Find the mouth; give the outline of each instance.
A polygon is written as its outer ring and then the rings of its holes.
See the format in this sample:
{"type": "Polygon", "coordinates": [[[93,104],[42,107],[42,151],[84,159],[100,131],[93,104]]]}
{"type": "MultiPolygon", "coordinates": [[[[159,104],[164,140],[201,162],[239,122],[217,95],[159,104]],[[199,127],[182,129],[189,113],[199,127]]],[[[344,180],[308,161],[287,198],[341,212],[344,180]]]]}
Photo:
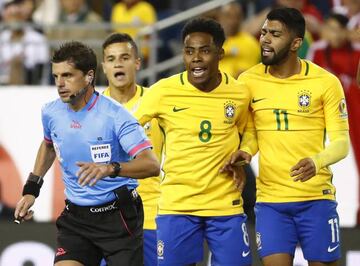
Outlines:
{"type": "Polygon", "coordinates": [[[124,72],[120,71],[119,71],[115,73],[114,76],[116,80],[120,81],[124,79],[125,77],[126,76],[124,72]]]}
{"type": "Polygon", "coordinates": [[[202,67],[196,67],[191,69],[191,74],[192,72],[193,77],[198,78],[204,77],[205,74],[207,69],[202,67]]]}
{"type": "Polygon", "coordinates": [[[272,48],[266,47],[262,47],[262,56],[269,56],[273,54],[274,50],[272,48]]]}
{"type": "Polygon", "coordinates": [[[64,90],[60,90],[59,89],[58,94],[61,98],[64,98],[70,95],[71,94],[70,91],[64,90]]]}

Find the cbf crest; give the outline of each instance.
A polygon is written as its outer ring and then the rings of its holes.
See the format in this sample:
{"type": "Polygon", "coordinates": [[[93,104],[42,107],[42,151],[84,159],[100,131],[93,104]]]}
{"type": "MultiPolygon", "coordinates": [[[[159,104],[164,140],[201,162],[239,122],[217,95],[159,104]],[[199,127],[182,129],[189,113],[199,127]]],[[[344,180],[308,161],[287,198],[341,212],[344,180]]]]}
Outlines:
{"type": "Polygon", "coordinates": [[[236,110],[236,106],[234,102],[232,101],[228,101],[224,103],[224,113],[226,120],[224,122],[228,124],[233,122],[233,120],[235,116],[236,110]]]}
{"type": "Polygon", "coordinates": [[[299,108],[298,112],[306,113],[309,112],[311,103],[311,92],[307,90],[303,90],[298,93],[298,104],[299,108]]]}

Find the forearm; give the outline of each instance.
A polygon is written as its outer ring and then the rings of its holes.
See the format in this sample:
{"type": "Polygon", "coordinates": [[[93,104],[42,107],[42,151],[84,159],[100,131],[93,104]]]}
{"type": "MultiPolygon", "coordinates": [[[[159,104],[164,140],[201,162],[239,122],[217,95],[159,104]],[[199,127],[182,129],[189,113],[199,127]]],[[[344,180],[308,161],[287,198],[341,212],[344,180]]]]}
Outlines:
{"type": "Polygon", "coordinates": [[[246,152],[252,156],[256,154],[258,150],[257,136],[256,131],[256,130],[252,128],[250,129],[246,129],[242,137],[241,141],[240,150],[246,152]]]}
{"type": "Polygon", "coordinates": [[[160,165],[154,153],[149,149],[143,151],[139,154],[132,160],[128,162],[120,163],[121,167],[120,176],[123,176],[137,179],[141,179],[154,176],[158,176],[160,171],[160,165]]]}
{"type": "Polygon", "coordinates": [[[315,164],[316,168],[316,174],[321,169],[337,162],[346,157],[349,151],[350,142],[349,137],[348,131],[329,131],[328,135],[330,139],[330,143],[324,150],[317,154],[311,157],[315,164]]]}
{"type": "Polygon", "coordinates": [[[35,163],[32,174],[42,177],[45,176],[45,175],[54,162],[56,155],[53,146],[43,141],[40,146],[37,155],[35,163]]]}

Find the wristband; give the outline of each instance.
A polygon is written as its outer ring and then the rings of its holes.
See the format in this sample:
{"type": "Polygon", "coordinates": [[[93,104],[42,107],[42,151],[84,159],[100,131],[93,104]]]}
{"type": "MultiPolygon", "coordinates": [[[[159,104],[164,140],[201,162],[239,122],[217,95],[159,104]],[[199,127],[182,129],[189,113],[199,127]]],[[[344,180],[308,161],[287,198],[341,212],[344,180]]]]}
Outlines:
{"type": "Polygon", "coordinates": [[[30,173],[26,183],[23,188],[22,196],[27,195],[29,194],[35,196],[35,198],[39,196],[41,185],[42,187],[43,182],[43,178],[32,173],[30,173]]]}

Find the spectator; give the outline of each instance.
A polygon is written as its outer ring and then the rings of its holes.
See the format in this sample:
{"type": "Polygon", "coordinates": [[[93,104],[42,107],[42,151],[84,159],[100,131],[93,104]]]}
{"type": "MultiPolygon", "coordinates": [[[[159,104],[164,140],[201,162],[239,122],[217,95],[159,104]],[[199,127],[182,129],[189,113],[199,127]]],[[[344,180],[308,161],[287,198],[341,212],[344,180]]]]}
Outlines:
{"type": "Polygon", "coordinates": [[[321,31],[321,40],[314,43],[310,48],[308,55],[308,59],[336,75],[342,83],[345,90],[348,89],[351,84],[356,82],[357,65],[360,58],[360,44],[351,43],[348,39],[348,32],[347,28],[348,20],[346,16],[339,14],[329,14],[331,15],[327,18],[321,31]]]}
{"type": "Polygon", "coordinates": [[[220,11],[218,20],[223,27],[226,35],[226,39],[223,47],[225,51],[224,58],[220,62],[220,69],[236,78],[245,70],[258,63],[260,59],[260,51],[258,42],[252,35],[242,30],[242,24],[243,14],[241,5],[237,3],[230,3],[230,4],[223,6],[220,11]]]}
{"type": "Polygon", "coordinates": [[[139,0],[123,0],[116,4],[113,8],[111,16],[111,21],[114,25],[116,31],[129,34],[132,38],[137,39],[138,43],[141,48],[142,55],[146,61],[148,57],[149,51],[148,45],[146,43],[147,38],[138,38],[138,32],[140,27],[148,25],[155,23],[157,19],[156,12],[152,5],[145,1],[139,0]]]}
{"type": "Polygon", "coordinates": [[[43,80],[43,70],[44,66],[48,60],[49,54],[46,38],[40,33],[36,31],[30,26],[20,24],[27,22],[28,15],[26,11],[26,4],[27,0],[6,0],[3,7],[2,13],[3,21],[5,26],[0,34],[0,84],[40,84],[43,80]]]}
{"type": "MultiPolygon", "coordinates": [[[[65,40],[77,40],[85,43],[91,47],[96,53],[99,65],[101,63],[100,59],[102,55],[101,42],[107,36],[107,31],[98,24],[102,23],[102,17],[89,8],[85,0],[60,0],[60,14],[58,22],[59,24],[47,33],[49,39],[55,42],[62,42],[65,40]]],[[[96,75],[97,79],[96,83],[101,83],[105,82],[105,78],[100,69],[97,69],[96,75]]]]}

